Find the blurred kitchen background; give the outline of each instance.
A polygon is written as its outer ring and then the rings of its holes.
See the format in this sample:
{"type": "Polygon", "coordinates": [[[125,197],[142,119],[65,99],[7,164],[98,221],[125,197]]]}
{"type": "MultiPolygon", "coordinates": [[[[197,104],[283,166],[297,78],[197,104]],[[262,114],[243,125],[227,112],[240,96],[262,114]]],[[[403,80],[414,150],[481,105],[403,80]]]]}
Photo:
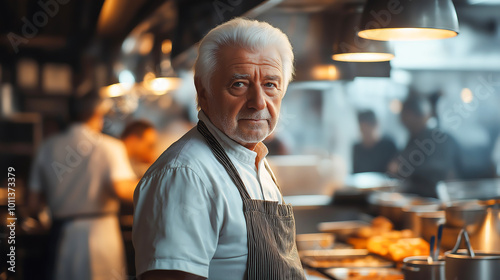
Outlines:
{"type": "MultiPolygon", "coordinates": [[[[197,42],[213,27],[237,15],[267,21],[288,35],[294,48],[296,74],[283,101],[281,119],[272,140],[274,144],[269,159],[291,202],[305,207],[328,204],[337,192],[355,201],[353,193],[345,190],[346,186],[371,187],[378,184],[390,185],[389,180],[377,178],[364,183],[353,179],[352,146],[361,140],[357,111],[372,110],[377,117],[382,134],[392,139],[400,151],[406,146],[409,135],[399,119],[404,100],[411,94],[425,96],[432,104],[435,113],[429,124],[453,135],[459,145],[463,169],[460,180],[471,181],[497,178],[500,157],[494,153],[500,129],[500,0],[453,0],[460,24],[459,35],[450,39],[391,43],[395,56],[391,61],[375,62],[344,62],[332,60],[333,47],[346,29],[347,16],[362,8],[366,0],[272,0],[264,1],[186,0],[182,1],[164,0],[40,0],[0,0],[0,163],[2,190],[7,185],[6,170],[10,165],[16,168],[18,215],[22,216],[23,196],[33,158],[41,141],[65,129],[69,125],[70,111],[68,104],[70,97],[94,87],[113,102],[113,108],[106,120],[104,132],[117,138],[130,120],[145,119],[154,124],[160,136],[157,148],[157,156],[197,122],[192,68],[196,55],[197,42]]],[[[36,264],[42,255],[41,251],[34,249],[45,236],[27,225],[17,230],[25,242],[19,250],[19,279],[31,279],[36,271],[22,269],[36,264]]],[[[130,276],[134,273],[130,240],[130,213],[122,218],[130,276]]],[[[308,226],[307,208],[304,215],[298,214],[297,232],[309,232],[308,226]]],[[[333,220],[332,211],[315,212],[315,216],[333,220]]],[[[2,205],[6,204],[6,191],[2,191],[2,205]]]]}

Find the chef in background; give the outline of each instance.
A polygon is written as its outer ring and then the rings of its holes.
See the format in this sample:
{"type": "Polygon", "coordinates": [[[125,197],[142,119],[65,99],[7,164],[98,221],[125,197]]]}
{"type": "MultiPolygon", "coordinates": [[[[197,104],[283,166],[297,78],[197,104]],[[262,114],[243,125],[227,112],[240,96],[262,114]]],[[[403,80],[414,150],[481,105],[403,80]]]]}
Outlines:
{"type": "Polygon", "coordinates": [[[500,134],[499,134],[496,139],[493,149],[492,156],[492,160],[495,165],[496,175],[497,178],[500,177],[500,134]]]}
{"type": "Polygon", "coordinates": [[[353,148],[353,173],[370,172],[377,172],[384,173],[388,171],[389,163],[394,159],[397,154],[397,149],[393,141],[390,139],[381,135],[377,119],[375,113],[371,110],[366,110],[358,112],[358,121],[361,134],[361,142],[354,145],[353,148]]]}
{"type": "Polygon", "coordinates": [[[65,131],[48,139],[41,145],[32,167],[29,184],[28,207],[33,217],[42,209],[42,201],[46,202],[52,215],[47,269],[48,273],[47,279],[64,280],[114,279],[125,275],[126,269],[123,244],[117,216],[119,208],[119,199],[131,202],[137,180],[129,162],[124,144],[119,140],[101,133],[105,115],[110,107],[106,101],[98,97],[97,93],[90,92],[82,97],[73,98],[70,107],[71,111],[75,116],[76,122],[65,131]]]}
{"type": "Polygon", "coordinates": [[[409,140],[405,148],[397,158],[391,167],[391,172],[398,177],[405,180],[407,192],[417,194],[426,197],[437,197],[436,188],[437,182],[443,180],[460,179],[461,161],[459,146],[455,139],[450,135],[442,131],[437,127],[433,128],[429,127],[428,122],[432,114],[432,108],[430,102],[426,97],[414,94],[411,94],[403,104],[401,115],[401,120],[404,126],[408,129],[409,135],[409,140]]]}
{"type": "Polygon", "coordinates": [[[154,126],[151,122],[144,120],[134,120],[126,125],[120,137],[124,144],[133,169],[137,177],[141,178],[148,168],[157,158],[156,152],[156,148],[158,140],[158,134],[154,126]]]}

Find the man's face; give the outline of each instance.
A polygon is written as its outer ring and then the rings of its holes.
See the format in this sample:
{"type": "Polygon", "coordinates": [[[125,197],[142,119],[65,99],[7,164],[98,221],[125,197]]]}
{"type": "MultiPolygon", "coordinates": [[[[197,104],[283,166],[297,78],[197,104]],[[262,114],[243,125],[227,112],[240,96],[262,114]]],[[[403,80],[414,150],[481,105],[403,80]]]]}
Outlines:
{"type": "Polygon", "coordinates": [[[411,134],[416,134],[424,127],[425,127],[426,118],[425,117],[419,116],[413,112],[408,110],[403,110],[400,115],[401,121],[411,134]]]}
{"type": "Polygon", "coordinates": [[[266,138],[275,128],[278,120],[281,103],[284,93],[284,85],[281,59],[277,50],[271,48],[256,52],[250,52],[242,48],[226,46],[220,50],[218,58],[218,66],[211,80],[211,90],[205,89],[198,83],[199,99],[200,106],[215,126],[222,131],[229,137],[249,149],[253,149],[257,143],[266,138]]]}
{"type": "Polygon", "coordinates": [[[156,149],[157,137],[158,137],[156,131],[152,128],[148,128],[143,132],[142,137],[138,137],[134,135],[130,136],[128,143],[132,148],[133,151],[131,157],[140,162],[151,164],[156,160],[155,147],[156,149]]]}
{"type": "Polygon", "coordinates": [[[363,122],[359,122],[360,131],[362,136],[364,139],[369,138],[371,138],[376,132],[377,126],[378,125],[366,122],[361,121],[363,122]]]}

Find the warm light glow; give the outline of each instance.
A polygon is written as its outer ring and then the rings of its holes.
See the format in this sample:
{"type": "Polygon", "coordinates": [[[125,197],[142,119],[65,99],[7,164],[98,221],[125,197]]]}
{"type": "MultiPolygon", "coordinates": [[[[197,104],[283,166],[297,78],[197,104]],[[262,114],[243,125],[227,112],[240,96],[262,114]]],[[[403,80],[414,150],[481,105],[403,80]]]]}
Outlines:
{"type": "Polygon", "coordinates": [[[145,80],[143,83],[145,88],[149,90],[154,94],[157,95],[161,95],[166,93],[169,91],[177,89],[180,85],[181,80],[180,78],[172,77],[163,77],[161,78],[157,78],[150,80],[145,80]]]}
{"type": "Polygon", "coordinates": [[[143,80],[144,81],[149,81],[156,78],[156,75],[152,72],[148,72],[144,75],[143,80]]]}
{"type": "Polygon", "coordinates": [[[394,55],[389,53],[343,53],[341,54],[336,54],[332,56],[333,59],[338,61],[353,62],[375,62],[388,61],[394,58],[394,55]]]}
{"type": "Polygon", "coordinates": [[[399,114],[401,112],[402,108],[402,102],[400,101],[401,100],[395,99],[390,102],[389,107],[392,113],[397,114],[399,114]]]}
{"type": "Polygon", "coordinates": [[[389,41],[408,41],[425,40],[444,39],[454,37],[458,35],[456,31],[440,29],[428,28],[382,28],[380,29],[371,29],[363,30],[358,32],[358,36],[362,38],[374,40],[389,41]]]}
{"type": "Polygon", "coordinates": [[[146,55],[150,53],[153,47],[154,41],[154,35],[151,33],[145,33],[147,34],[142,34],[139,39],[138,45],[138,50],[141,55],[146,55]]]}
{"type": "Polygon", "coordinates": [[[461,98],[464,103],[470,103],[472,102],[474,97],[472,91],[468,88],[463,88],[461,92],[461,98]]]}
{"type": "Polygon", "coordinates": [[[167,39],[163,41],[161,47],[162,53],[167,54],[169,54],[172,50],[172,41],[167,39]]]}
{"type": "Polygon", "coordinates": [[[109,86],[101,88],[100,93],[101,97],[116,97],[124,95],[127,91],[127,86],[126,88],[123,84],[117,83],[118,84],[113,84],[109,86]]]}
{"type": "Polygon", "coordinates": [[[120,16],[116,12],[118,6],[122,5],[122,4],[120,0],[106,0],[103,4],[101,10],[98,20],[97,29],[99,34],[110,34],[112,31],[113,24],[118,16],[120,16]]]}
{"type": "Polygon", "coordinates": [[[338,79],[338,72],[337,68],[333,65],[318,65],[320,66],[315,66],[312,70],[312,75],[315,80],[334,80],[338,79]]]}

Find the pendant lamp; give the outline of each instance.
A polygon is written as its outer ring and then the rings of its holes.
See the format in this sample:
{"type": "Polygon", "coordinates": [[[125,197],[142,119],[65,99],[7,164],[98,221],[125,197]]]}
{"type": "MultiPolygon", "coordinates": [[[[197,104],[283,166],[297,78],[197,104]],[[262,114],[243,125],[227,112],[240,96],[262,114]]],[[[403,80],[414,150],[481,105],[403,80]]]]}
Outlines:
{"type": "Polygon", "coordinates": [[[159,65],[159,70],[160,74],[158,78],[154,73],[147,73],[144,78],[143,83],[144,88],[154,95],[162,95],[167,93],[180,87],[182,79],[178,77],[177,73],[176,73],[171,64],[171,59],[172,41],[167,39],[162,42],[161,47],[161,51],[162,59],[159,65]]]}
{"type": "Polygon", "coordinates": [[[332,56],[333,60],[351,62],[375,62],[388,61],[395,57],[389,42],[370,40],[361,38],[356,34],[359,30],[358,25],[361,18],[361,10],[356,11],[354,10],[348,12],[343,22],[342,28],[339,35],[335,41],[333,48],[334,55],[332,56]]]}
{"type": "Polygon", "coordinates": [[[458,19],[455,8],[451,0],[367,0],[360,23],[358,35],[366,39],[388,41],[405,41],[420,40],[443,39],[454,37],[458,35],[459,29],[458,19]]]}

